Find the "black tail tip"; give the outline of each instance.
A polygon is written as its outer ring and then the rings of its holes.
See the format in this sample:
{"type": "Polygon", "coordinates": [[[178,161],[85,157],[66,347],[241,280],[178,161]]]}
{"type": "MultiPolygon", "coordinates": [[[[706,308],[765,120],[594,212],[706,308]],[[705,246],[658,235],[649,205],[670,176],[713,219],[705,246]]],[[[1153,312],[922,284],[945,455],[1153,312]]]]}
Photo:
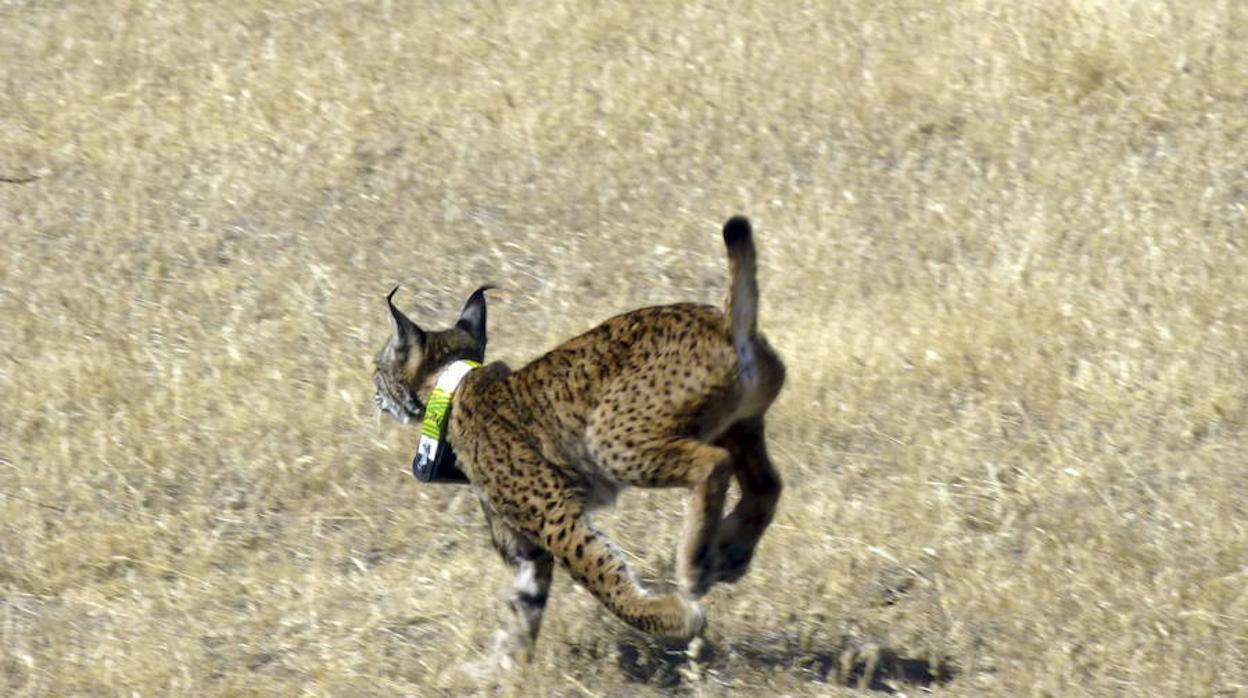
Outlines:
{"type": "Polygon", "coordinates": [[[748,219],[744,216],[737,215],[731,218],[726,222],[723,228],[723,236],[726,244],[730,247],[734,247],[740,244],[751,242],[752,232],[752,227],[748,219]]]}

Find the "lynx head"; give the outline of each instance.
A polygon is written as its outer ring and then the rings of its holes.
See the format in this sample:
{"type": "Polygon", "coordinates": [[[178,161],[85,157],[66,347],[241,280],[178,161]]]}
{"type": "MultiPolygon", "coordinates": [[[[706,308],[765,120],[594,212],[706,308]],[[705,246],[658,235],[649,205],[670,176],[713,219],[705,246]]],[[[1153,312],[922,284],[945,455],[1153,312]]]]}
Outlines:
{"type": "Polygon", "coordinates": [[[493,287],[487,286],[477,289],[467,300],[455,325],[450,329],[439,331],[425,331],[415,324],[394,305],[392,299],[397,290],[397,285],[387,297],[393,328],[393,334],[375,360],[374,380],[376,387],[375,401],[378,408],[402,423],[409,423],[422,418],[427,400],[442,369],[454,361],[465,359],[482,362],[486,345],[486,313],[485,292],[493,287]]]}

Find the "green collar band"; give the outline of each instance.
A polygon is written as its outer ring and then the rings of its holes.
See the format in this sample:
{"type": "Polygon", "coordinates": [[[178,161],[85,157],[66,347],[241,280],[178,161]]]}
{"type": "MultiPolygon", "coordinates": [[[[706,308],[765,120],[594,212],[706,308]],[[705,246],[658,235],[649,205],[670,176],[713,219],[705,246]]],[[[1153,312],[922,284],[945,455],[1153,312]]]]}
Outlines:
{"type": "Polygon", "coordinates": [[[453,455],[449,446],[446,433],[452,398],[456,389],[468,373],[480,366],[478,362],[467,360],[457,360],[442,371],[426,405],[416,457],[413,462],[413,471],[417,478],[423,481],[463,481],[467,478],[454,467],[453,455]]]}

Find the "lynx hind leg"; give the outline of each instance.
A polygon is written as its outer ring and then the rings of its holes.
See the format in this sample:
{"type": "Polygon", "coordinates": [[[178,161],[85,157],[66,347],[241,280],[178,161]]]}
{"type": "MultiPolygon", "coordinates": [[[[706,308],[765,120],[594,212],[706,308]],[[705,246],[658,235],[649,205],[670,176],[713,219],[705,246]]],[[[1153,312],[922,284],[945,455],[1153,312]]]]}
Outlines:
{"type": "Polygon", "coordinates": [[[519,531],[502,519],[487,501],[482,500],[493,545],[515,576],[507,600],[509,616],[506,629],[500,633],[499,639],[504,663],[526,663],[532,660],[552,580],[554,558],[548,551],[533,543],[519,531]]]}
{"type": "Polygon", "coordinates": [[[703,482],[694,486],[687,499],[687,512],[676,563],[676,571],[681,591],[694,598],[700,598],[708,591],[713,582],[711,578],[713,549],[723,513],[724,505],[732,474],[727,464],[715,469],[703,482]]]}
{"type": "Polygon", "coordinates": [[[719,446],[688,438],[655,435],[651,437],[635,436],[636,441],[625,440],[606,441],[598,454],[601,461],[621,478],[635,485],[645,487],[665,487],[682,486],[690,488],[684,532],[677,553],[676,573],[682,592],[696,598],[704,594],[709,585],[705,571],[722,514],[730,477],[731,452],[719,446]]]}
{"type": "Polygon", "coordinates": [[[762,416],[737,423],[720,439],[720,443],[732,453],[732,470],[741,488],[741,498],[732,511],[719,525],[710,549],[704,574],[707,585],[719,582],[734,582],[739,580],[748,569],[758,542],[773,519],[782,488],[781,480],[767,454],[762,416]]]}
{"type": "Polygon", "coordinates": [[[575,580],[586,588],[617,617],[642,631],[673,640],[687,640],[699,633],[704,625],[704,614],[700,607],[676,594],[653,595],[640,586],[622,554],[605,534],[595,529],[581,506],[573,501],[567,501],[549,511],[542,525],[542,538],[546,545],[563,564],[575,580]]]}

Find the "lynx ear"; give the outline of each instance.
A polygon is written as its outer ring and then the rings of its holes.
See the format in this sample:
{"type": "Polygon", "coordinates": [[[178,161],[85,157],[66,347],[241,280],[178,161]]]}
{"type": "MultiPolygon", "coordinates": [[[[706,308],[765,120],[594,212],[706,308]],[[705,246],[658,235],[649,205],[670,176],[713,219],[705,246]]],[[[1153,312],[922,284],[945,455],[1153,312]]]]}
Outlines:
{"type": "Polygon", "coordinates": [[[484,347],[486,343],[487,315],[485,292],[494,288],[494,286],[487,285],[479,288],[472,294],[466,302],[455,326],[465,331],[476,341],[484,347]]]}
{"type": "Polygon", "coordinates": [[[394,337],[392,341],[392,346],[397,354],[407,355],[412,348],[423,349],[425,342],[425,333],[393,304],[392,298],[400,287],[396,286],[387,296],[387,302],[392,317],[394,329],[394,337]]]}

